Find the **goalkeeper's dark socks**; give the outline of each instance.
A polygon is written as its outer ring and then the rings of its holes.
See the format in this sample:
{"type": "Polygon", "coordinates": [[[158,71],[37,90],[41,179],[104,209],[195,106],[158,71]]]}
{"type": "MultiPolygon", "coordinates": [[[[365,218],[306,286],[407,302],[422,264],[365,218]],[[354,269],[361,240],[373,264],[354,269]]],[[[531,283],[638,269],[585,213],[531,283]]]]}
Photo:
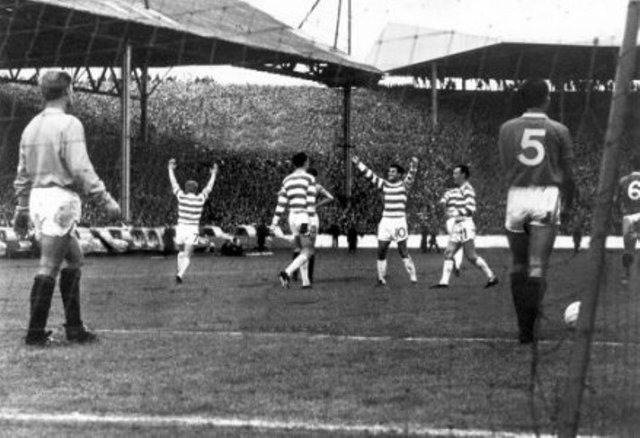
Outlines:
{"type": "Polygon", "coordinates": [[[311,255],[309,258],[308,265],[308,274],[309,280],[312,284],[313,283],[314,277],[314,271],[315,259],[315,255],[311,255]]]}
{"type": "Polygon", "coordinates": [[[530,334],[527,331],[527,316],[526,318],[527,310],[526,306],[527,300],[527,274],[519,272],[510,274],[511,284],[511,291],[517,318],[520,335],[520,341],[526,343],[525,341],[531,338],[530,334]]]}
{"type": "Polygon", "coordinates": [[[36,275],[31,291],[30,302],[31,307],[30,312],[30,317],[27,335],[24,341],[28,344],[35,344],[44,343],[48,337],[47,333],[44,331],[48,317],[53,293],[55,285],[55,279],[47,275],[36,275]]]}
{"type": "Polygon", "coordinates": [[[82,323],[80,316],[80,291],[79,286],[81,273],[79,268],[64,268],[60,274],[60,288],[66,320],[66,324],[69,326],[80,326],[82,323]]]}

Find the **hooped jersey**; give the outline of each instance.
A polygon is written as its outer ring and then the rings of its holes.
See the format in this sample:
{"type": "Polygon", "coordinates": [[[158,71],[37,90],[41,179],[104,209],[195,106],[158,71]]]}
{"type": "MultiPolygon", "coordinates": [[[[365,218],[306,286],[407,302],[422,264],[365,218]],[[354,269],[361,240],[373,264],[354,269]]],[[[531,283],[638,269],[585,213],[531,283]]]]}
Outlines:
{"type": "Polygon", "coordinates": [[[635,171],[621,178],[619,185],[619,197],[622,209],[624,215],[630,215],[640,213],[640,172],[635,171]]]}
{"type": "Polygon", "coordinates": [[[520,117],[507,121],[501,126],[498,143],[502,167],[509,186],[525,187],[532,186],[561,186],[565,181],[564,169],[568,167],[573,157],[573,150],[572,141],[567,127],[560,123],[549,118],[543,112],[527,112],[520,117]]]}

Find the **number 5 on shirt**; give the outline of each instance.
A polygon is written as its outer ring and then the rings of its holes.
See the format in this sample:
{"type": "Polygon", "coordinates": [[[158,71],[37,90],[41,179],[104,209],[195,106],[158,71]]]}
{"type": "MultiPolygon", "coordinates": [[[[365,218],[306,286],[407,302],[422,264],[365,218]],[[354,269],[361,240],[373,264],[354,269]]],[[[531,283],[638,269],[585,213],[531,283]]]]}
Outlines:
{"type": "Polygon", "coordinates": [[[527,166],[537,166],[543,162],[545,155],[545,151],[544,146],[541,141],[546,136],[546,129],[537,129],[525,128],[523,134],[520,145],[521,145],[522,151],[517,157],[521,163],[527,166]],[[529,152],[529,156],[525,155],[525,151],[535,151],[535,155],[531,156],[531,152],[529,152]],[[534,138],[538,136],[538,139],[534,138]]]}

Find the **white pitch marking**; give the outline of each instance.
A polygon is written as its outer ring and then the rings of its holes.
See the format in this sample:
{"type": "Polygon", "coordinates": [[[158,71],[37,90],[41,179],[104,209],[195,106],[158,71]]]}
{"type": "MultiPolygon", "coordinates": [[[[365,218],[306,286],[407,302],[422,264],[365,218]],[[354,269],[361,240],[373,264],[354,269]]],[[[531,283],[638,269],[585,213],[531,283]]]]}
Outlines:
{"type": "MultiPolygon", "coordinates": [[[[479,343],[502,344],[517,344],[516,339],[504,338],[460,337],[406,337],[400,338],[389,336],[367,336],[302,333],[272,332],[250,332],[203,330],[169,330],[161,329],[157,330],[149,329],[96,329],[95,332],[120,334],[177,335],[187,335],[233,337],[281,338],[288,339],[333,340],[360,342],[379,342],[398,341],[414,343],[429,343],[433,344],[454,343],[479,343]]],[[[591,345],[606,347],[624,347],[626,343],[610,341],[593,341],[591,345]]],[[[561,340],[541,340],[538,344],[547,345],[557,344],[561,340]]],[[[627,345],[631,346],[640,346],[640,344],[634,342],[627,345]]]]}
{"type": "MultiPolygon", "coordinates": [[[[417,436],[485,437],[516,438],[532,437],[536,435],[512,432],[474,429],[442,428],[434,428],[417,424],[408,424],[404,425],[394,424],[336,423],[295,420],[284,421],[261,418],[220,417],[212,416],[190,416],[172,415],[168,416],[125,414],[109,414],[101,415],[75,412],[71,413],[30,413],[4,409],[0,411],[0,422],[85,425],[97,424],[108,425],[160,427],[187,427],[250,428],[260,430],[272,430],[291,431],[363,433],[375,435],[387,435],[391,434],[417,436]]],[[[551,435],[538,435],[542,437],[551,437],[551,435]]]]}

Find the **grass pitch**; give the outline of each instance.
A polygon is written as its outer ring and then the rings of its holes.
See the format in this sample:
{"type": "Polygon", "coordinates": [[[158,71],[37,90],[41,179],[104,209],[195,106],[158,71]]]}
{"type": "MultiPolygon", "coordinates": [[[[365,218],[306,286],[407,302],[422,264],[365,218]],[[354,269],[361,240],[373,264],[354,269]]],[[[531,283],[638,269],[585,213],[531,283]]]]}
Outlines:
{"type": "MultiPolygon", "coordinates": [[[[563,309],[585,289],[586,254],[556,253],[553,258],[536,377],[531,385],[532,349],[515,343],[516,327],[508,282],[509,253],[503,250],[481,251],[503,283],[485,291],[483,274],[467,262],[460,278],[453,278],[451,289],[434,291],[427,287],[440,279],[441,255],[412,253],[418,270],[419,285],[411,285],[396,253],[390,253],[388,288],[375,286],[375,253],[363,250],[354,256],[342,251],[319,251],[315,286],[311,291],[281,289],[275,275],[291,256],[283,252],[271,257],[228,258],[208,256],[195,257],[182,285],[173,284],[175,258],[140,256],[88,258],[82,278],[84,320],[100,333],[100,343],[84,346],[62,344],[41,350],[22,346],[28,308],[28,295],[37,262],[33,260],[4,260],[0,262],[0,341],[0,433],[15,436],[85,434],[93,436],[256,435],[327,436],[364,434],[339,425],[383,425],[385,434],[401,432],[441,435],[440,431],[472,431],[552,432],[558,397],[562,392],[572,338],[562,322],[563,309]],[[29,422],[12,418],[10,413],[74,413],[131,416],[250,419],[311,425],[307,429],[227,427],[211,424],[73,423],[29,422]],[[339,426],[334,431],[316,425],[339,426]]],[[[640,290],[620,285],[619,253],[608,254],[608,288],[601,298],[592,363],[583,413],[584,434],[623,434],[640,428],[640,290]]],[[[49,324],[62,339],[62,305],[56,293],[49,324]]]]}

